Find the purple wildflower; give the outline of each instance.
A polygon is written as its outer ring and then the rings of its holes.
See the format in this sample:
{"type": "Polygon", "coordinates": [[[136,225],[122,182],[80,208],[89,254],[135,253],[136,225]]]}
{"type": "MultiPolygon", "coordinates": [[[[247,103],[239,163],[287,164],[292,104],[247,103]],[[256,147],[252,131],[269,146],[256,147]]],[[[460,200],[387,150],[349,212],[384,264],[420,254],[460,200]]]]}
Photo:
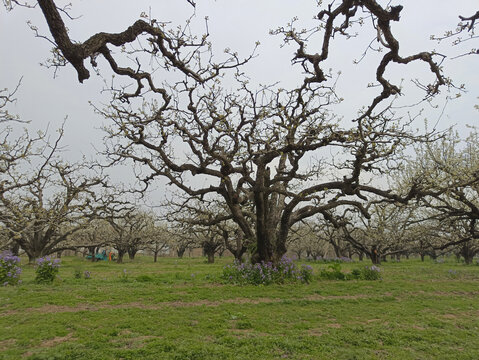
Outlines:
{"type": "Polygon", "coordinates": [[[14,256],[10,251],[5,251],[0,254],[0,281],[4,286],[9,285],[14,285],[18,283],[18,277],[21,273],[21,268],[17,265],[20,263],[20,259],[18,256],[14,256]]]}

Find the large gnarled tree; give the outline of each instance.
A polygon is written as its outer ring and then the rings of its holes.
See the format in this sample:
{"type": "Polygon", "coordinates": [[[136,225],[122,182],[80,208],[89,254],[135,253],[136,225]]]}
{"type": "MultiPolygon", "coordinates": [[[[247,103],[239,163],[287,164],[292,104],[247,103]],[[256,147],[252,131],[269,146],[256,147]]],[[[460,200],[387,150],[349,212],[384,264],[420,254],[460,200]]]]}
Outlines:
{"type": "Polygon", "coordinates": [[[447,83],[435,58],[437,54],[425,51],[404,56],[400,52],[399,42],[391,28],[391,23],[399,21],[402,5],[386,7],[374,0],[344,0],[319,9],[316,19],[319,24],[312,30],[296,30],[293,22],[286,28],[280,28],[274,33],[284,36],[285,42],[295,44],[296,50],[293,60],[305,74],[296,87],[285,91],[275,86],[253,89],[239,71],[235,72],[238,91],[228,91],[232,84],[222,85],[219,75],[232,68],[237,70],[247,60],[240,60],[234,52],[223,62],[214,64],[210,60],[206,35],[195,42],[185,31],[165,32],[158,22],[139,20],[118,34],[98,33],[79,43],[71,40],[54,0],[38,0],[40,7],[47,21],[56,46],[59,63],[70,63],[77,70],[79,82],[89,78],[85,63],[88,58],[94,68],[98,65],[97,56],[102,56],[114,73],[133,81],[134,91],[120,91],[109,108],[101,112],[114,123],[109,134],[119,140],[109,149],[115,160],[131,159],[151,170],[142,180],[147,183],[160,176],[194,199],[219,198],[228,210],[228,217],[237,224],[248,240],[256,243],[254,261],[277,261],[284,254],[289,231],[294,224],[318,214],[328,215],[335,208],[354,207],[368,218],[366,202],[378,198],[404,202],[418,195],[414,184],[403,196],[394,195],[388,188],[370,184],[371,178],[393,165],[396,153],[410,143],[427,139],[416,135],[408,129],[409,121],[396,116],[390,109],[391,101],[401,93],[401,88],[386,77],[387,71],[394,63],[409,70],[408,64],[421,62],[433,77],[429,84],[418,84],[426,93],[425,98],[432,98],[447,83]],[[327,69],[334,39],[342,36],[349,37],[351,32],[366,17],[370,18],[374,33],[382,51],[376,70],[374,82],[378,89],[372,99],[366,99],[357,116],[342,120],[334,116],[334,106],[341,100],[327,69]],[[118,59],[125,54],[111,50],[134,42],[145,37],[145,47],[132,49],[155,57],[155,68],[121,66],[118,59]],[[182,77],[173,85],[161,84],[161,73],[172,68],[178,69],[182,77]],[[139,110],[125,103],[147,92],[159,95],[153,101],[144,103],[139,110]],[[334,159],[327,161],[322,158],[332,152],[334,159]]]}

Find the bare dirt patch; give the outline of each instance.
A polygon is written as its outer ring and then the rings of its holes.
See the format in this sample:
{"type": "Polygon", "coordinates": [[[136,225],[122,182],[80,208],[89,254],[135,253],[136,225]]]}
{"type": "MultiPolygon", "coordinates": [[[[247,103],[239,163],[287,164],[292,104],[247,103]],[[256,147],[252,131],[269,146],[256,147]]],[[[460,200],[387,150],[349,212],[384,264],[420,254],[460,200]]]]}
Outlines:
{"type": "Polygon", "coordinates": [[[9,340],[4,340],[0,341],[0,351],[2,351],[6,350],[12,346],[16,343],[16,340],[14,339],[7,339],[9,340]]]}
{"type": "Polygon", "coordinates": [[[471,297],[475,297],[479,295],[479,292],[477,291],[466,292],[458,291],[452,291],[448,292],[440,291],[435,291],[437,292],[430,293],[430,294],[438,296],[452,296],[471,297]]]}
{"type": "Polygon", "coordinates": [[[142,336],[137,336],[127,337],[132,334],[130,331],[122,331],[118,336],[118,337],[108,341],[113,344],[117,347],[120,347],[124,349],[135,349],[142,348],[145,344],[145,342],[151,339],[158,338],[157,336],[146,335],[142,336]]]}
{"type": "Polygon", "coordinates": [[[458,316],[454,314],[445,314],[441,316],[445,317],[443,318],[450,319],[454,320],[458,318],[458,316]]]}
{"type": "Polygon", "coordinates": [[[413,324],[412,327],[413,328],[417,330],[425,330],[425,328],[421,326],[413,324]]]}
{"type": "Polygon", "coordinates": [[[327,327],[332,328],[341,328],[342,326],[341,324],[337,323],[329,323],[331,324],[326,324],[327,327]]]}
{"type": "Polygon", "coordinates": [[[73,333],[70,333],[65,336],[61,337],[56,337],[45,341],[39,346],[43,348],[46,347],[53,347],[64,342],[67,342],[73,339],[73,333]]]}
{"type": "Polygon", "coordinates": [[[312,328],[314,329],[310,329],[307,331],[308,335],[312,336],[319,337],[323,335],[323,333],[320,329],[316,328],[312,328]]]}
{"type": "Polygon", "coordinates": [[[223,301],[224,303],[241,304],[254,304],[254,305],[258,304],[271,303],[280,302],[283,300],[279,298],[258,298],[254,299],[248,298],[234,298],[232,299],[226,299],[223,301]]]}
{"type": "Polygon", "coordinates": [[[123,348],[126,349],[142,348],[145,344],[146,341],[150,339],[155,338],[154,336],[138,336],[140,337],[129,338],[124,340],[123,343],[124,343],[123,348]]]}
{"type": "Polygon", "coordinates": [[[267,333],[257,332],[251,329],[243,329],[233,328],[228,330],[234,336],[239,339],[243,338],[260,337],[264,337],[269,336],[271,335],[267,333]]]}
{"type": "Polygon", "coordinates": [[[377,295],[355,294],[357,295],[331,295],[327,296],[319,295],[311,295],[305,298],[303,299],[305,300],[312,301],[316,301],[337,300],[353,300],[364,299],[368,298],[377,297],[377,295]]]}

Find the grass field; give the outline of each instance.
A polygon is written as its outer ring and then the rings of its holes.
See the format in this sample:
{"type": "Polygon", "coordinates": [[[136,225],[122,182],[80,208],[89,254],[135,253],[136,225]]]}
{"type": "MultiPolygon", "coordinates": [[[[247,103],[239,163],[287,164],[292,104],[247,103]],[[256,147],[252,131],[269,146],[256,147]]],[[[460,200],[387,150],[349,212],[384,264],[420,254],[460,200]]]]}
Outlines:
{"type": "MultiPolygon", "coordinates": [[[[216,264],[206,264],[204,259],[184,259],[162,258],[155,265],[150,258],[144,257],[125,264],[91,263],[79,258],[63,258],[59,280],[50,285],[38,285],[33,282],[34,270],[32,266],[24,266],[21,286],[0,288],[0,359],[293,359],[479,359],[479,266],[466,266],[451,259],[439,264],[414,260],[382,264],[382,281],[326,281],[315,278],[311,284],[256,286],[237,286],[221,284],[219,279],[222,267],[232,259],[219,259],[216,264]],[[74,272],[91,271],[91,279],[75,279],[74,272]]],[[[341,265],[346,272],[370,263],[357,263],[341,265]]],[[[313,264],[315,274],[327,265],[313,264]]]]}

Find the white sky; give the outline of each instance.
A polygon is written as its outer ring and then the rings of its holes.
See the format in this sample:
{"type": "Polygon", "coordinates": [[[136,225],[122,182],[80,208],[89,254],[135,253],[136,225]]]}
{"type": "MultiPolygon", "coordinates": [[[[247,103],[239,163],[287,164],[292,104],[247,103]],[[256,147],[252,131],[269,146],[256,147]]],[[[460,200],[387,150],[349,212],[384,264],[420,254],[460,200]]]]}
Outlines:
{"type": "MultiPolygon", "coordinates": [[[[17,95],[18,102],[8,110],[13,113],[17,113],[24,119],[31,120],[30,129],[57,129],[67,115],[66,132],[63,144],[69,148],[64,157],[78,159],[83,153],[89,157],[96,156],[92,146],[102,149],[103,132],[99,129],[104,120],[95,115],[88,103],[91,99],[96,104],[108,101],[108,96],[101,96],[102,82],[92,73],[92,78],[82,84],[78,83],[76,74],[71,67],[62,68],[54,80],[52,70],[42,67],[38,64],[48,58],[51,45],[45,40],[36,38],[26,23],[27,19],[40,28],[40,33],[47,34],[47,28],[38,8],[32,9],[17,8],[9,13],[0,5],[0,88],[14,88],[19,79],[23,77],[22,85],[17,95]]],[[[259,56],[244,69],[255,81],[264,84],[280,81],[282,86],[294,85],[302,80],[289,64],[295,50],[292,46],[280,49],[281,37],[268,35],[270,29],[286,25],[294,15],[299,17],[299,27],[308,27],[313,24],[312,17],[319,12],[315,1],[311,0],[197,0],[197,16],[194,22],[200,36],[204,30],[204,15],[209,17],[210,40],[220,57],[224,48],[228,47],[246,56],[253,48],[255,41],[260,41],[259,56]]],[[[180,25],[192,14],[193,8],[184,0],[129,1],[123,0],[78,0],[73,2],[72,14],[81,18],[67,22],[72,39],[82,41],[96,32],[121,32],[138,19],[143,10],[159,21],[171,21],[171,26],[180,25]]],[[[400,54],[405,56],[415,52],[434,49],[452,56],[461,53],[460,49],[451,49],[448,44],[439,44],[429,39],[432,34],[440,35],[446,30],[455,28],[459,15],[473,15],[478,9],[477,0],[403,0],[398,3],[404,6],[399,23],[393,25],[393,30],[401,44],[400,54]]],[[[359,58],[373,35],[368,31],[352,41],[335,40],[331,52],[335,55],[327,65],[342,72],[337,91],[347,100],[337,111],[344,116],[353,115],[361,105],[369,104],[371,100],[371,90],[366,89],[367,82],[373,81],[378,57],[373,54],[358,66],[353,65],[353,59],[359,58]]],[[[444,65],[446,75],[452,77],[457,84],[465,83],[467,91],[460,98],[448,103],[443,113],[444,97],[437,100],[440,109],[426,108],[420,120],[428,117],[430,125],[439,121],[439,129],[455,124],[464,134],[465,124],[479,125],[478,117],[479,113],[473,106],[479,103],[479,59],[476,55],[453,60],[447,59],[444,65]]],[[[400,66],[388,73],[397,83],[404,77],[408,96],[418,96],[417,92],[409,86],[409,74],[412,78],[426,76],[431,78],[425,65],[407,66],[407,75],[400,66]]],[[[117,171],[116,176],[122,177],[123,170],[117,171]]],[[[312,41],[309,50],[315,49],[312,41]]],[[[383,5],[389,1],[379,1],[383,5]]]]}

